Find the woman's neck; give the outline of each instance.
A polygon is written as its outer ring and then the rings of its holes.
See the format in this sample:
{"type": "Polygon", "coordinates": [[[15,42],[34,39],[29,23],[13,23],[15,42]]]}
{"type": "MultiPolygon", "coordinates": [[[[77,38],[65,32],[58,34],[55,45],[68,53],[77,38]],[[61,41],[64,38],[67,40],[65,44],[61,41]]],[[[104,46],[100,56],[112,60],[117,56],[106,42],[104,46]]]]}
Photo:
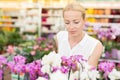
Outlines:
{"type": "Polygon", "coordinates": [[[68,38],[71,48],[72,48],[82,40],[85,34],[86,33],[82,32],[81,35],[75,36],[69,36],[68,38]]]}
{"type": "Polygon", "coordinates": [[[82,40],[85,34],[86,33],[82,32],[81,35],[74,36],[70,36],[68,37],[69,41],[72,41],[77,42],[78,40],[78,42],[82,40]]]}

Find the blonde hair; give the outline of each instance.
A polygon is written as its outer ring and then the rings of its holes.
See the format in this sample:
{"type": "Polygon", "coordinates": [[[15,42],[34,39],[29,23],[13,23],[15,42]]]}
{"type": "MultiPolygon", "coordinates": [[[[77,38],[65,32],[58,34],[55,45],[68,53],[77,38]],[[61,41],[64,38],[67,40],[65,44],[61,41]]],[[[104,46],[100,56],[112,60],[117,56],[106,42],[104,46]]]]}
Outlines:
{"type": "Polygon", "coordinates": [[[70,3],[72,4],[68,4],[63,10],[63,18],[64,16],[64,12],[70,10],[76,11],[80,11],[82,14],[83,19],[85,19],[85,8],[81,5],[79,4],[81,3],[70,3]]]}

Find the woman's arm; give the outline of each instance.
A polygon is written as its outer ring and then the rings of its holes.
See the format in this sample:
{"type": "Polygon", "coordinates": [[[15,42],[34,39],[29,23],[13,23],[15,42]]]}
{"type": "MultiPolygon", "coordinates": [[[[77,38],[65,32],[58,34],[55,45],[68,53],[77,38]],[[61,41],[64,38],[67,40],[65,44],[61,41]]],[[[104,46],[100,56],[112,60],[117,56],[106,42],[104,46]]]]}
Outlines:
{"type": "Polygon", "coordinates": [[[94,66],[92,67],[97,67],[98,62],[100,57],[101,57],[103,50],[103,46],[101,42],[99,42],[95,48],[92,54],[89,58],[88,61],[89,65],[94,66]]]}

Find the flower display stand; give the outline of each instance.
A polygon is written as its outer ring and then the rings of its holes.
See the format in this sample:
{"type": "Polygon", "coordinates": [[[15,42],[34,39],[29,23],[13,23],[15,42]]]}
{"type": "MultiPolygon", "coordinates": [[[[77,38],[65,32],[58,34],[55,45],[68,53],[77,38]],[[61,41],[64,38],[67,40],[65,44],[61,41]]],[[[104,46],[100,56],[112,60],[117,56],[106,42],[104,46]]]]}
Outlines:
{"type": "Polygon", "coordinates": [[[117,59],[120,60],[120,50],[118,50],[117,53],[117,59]]]}
{"type": "Polygon", "coordinates": [[[4,71],[4,75],[3,79],[6,80],[12,80],[11,73],[9,69],[7,68],[5,68],[4,71]]]}

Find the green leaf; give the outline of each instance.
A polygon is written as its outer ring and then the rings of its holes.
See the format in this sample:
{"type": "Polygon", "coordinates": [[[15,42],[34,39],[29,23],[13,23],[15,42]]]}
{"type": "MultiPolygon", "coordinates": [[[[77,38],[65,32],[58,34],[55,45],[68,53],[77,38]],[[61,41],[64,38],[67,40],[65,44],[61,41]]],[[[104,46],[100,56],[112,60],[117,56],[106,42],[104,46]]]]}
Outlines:
{"type": "Polygon", "coordinates": [[[44,53],[41,52],[37,50],[35,55],[33,55],[34,60],[36,60],[41,59],[44,54],[44,53]]]}

